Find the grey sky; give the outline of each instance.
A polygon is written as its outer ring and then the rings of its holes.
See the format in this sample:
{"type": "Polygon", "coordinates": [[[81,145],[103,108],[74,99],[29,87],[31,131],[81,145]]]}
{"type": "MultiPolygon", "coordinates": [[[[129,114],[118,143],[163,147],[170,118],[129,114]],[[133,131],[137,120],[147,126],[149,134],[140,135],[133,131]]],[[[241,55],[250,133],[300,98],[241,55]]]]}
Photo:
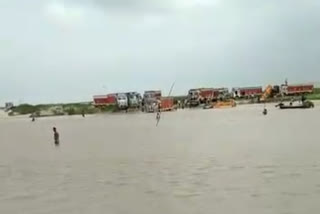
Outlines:
{"type": "Polygon", "coordinates": [[[271,83],[281,83],[287,76],[291,82],[320,81],[319,61],[320,57],[320,2],[316,0],[266,0],[262,1],[252,0],[103,0],[1,0],[0,5],[0,92],[0,104],[9,100],[17,102],[48,102],[90,100],[94,94],[101,94],[117,91],[137,90],[141,92],[145,89],[162,89],[166,94],[174,80],[176,80],[175,94],[185,94],[189,88],[205,86],[236,86],[265,85],[271,83]]]}

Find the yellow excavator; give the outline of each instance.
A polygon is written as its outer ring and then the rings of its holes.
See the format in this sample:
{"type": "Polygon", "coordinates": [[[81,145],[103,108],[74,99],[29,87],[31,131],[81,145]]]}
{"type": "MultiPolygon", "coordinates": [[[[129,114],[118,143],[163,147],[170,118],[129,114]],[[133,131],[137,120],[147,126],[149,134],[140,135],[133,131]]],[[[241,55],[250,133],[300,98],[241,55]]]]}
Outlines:
{"type": "Polygon", "coordinates": [[[204,109],[210,109],[215,108],[213,109],[220,108],[229,108],[236,107],[236,102],[232,99],[228,99],[224,100],[220,100],[216,102],[208,102],[204,107],[204,109]]]}
{"type": "Polygon", "coordinates": [[[236,102],[232,99],[224,101],[219,101],[213,104],[213,108],[225,108],[236,107],[236,102]]]}
{"type": "Polygon", "coordinates": [[[270,85],[268,85],[265,90],[260,99],[260,101],[261,101],[265,102],[267,98],[268,98],[272,95],[273,89],[274,88],[270,85]]]}

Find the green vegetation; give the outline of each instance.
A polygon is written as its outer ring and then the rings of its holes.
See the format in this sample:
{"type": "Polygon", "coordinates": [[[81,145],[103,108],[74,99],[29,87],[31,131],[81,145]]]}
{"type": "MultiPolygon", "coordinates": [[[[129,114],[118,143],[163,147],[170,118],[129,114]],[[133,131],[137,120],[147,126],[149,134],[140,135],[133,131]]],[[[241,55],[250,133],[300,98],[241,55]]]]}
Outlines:
{"type": "Polygon", "coordinates": [[[110,112],[114,112],[118,111],[118,109],[116,105],[111,105],[102,107],[99,108],[100,112],[107,112],[105,113],[109,112],[112,113],[110,112]]]}
{"type": "Polygon", "coordinates": [[[45,116],[49,116],[70,115],[80,115],[84,113],[85,114],[93,114],[103,112],[114,112],[117,110],[116,106],[109,106],[97,108],[95,107],[90,103],[70,103],[68,104],[44,104],[38,105],[22,104],[13,108],[11,112],[10,111],[9,116],[20,115],[28,115],[26,114],[32,115],[32,114],[38,117],[45,116]]]}
{"type": "Polygon", "coordinates": [[[314,88],[314,94],[320,94],[320,88],[314,88]]]}
{"type": "Polygon", "coordinates": [[[69,104],[63,104],[62,107],[62,111],[66,113],[68,115],[79,115],[83,113],[88,114],[93,114],[99,112],[99,109],[97,109],[90,103],[73,103],[69,104]]]}
{"type": "Polygon", "coordinates": [[[320,100],[320,93],[317,94],[313,93],[315,94],[310,94],[306,96],[307,99],[312,100],[320,100]]]}
{"type": "Polygon", "coordinates": [[[306,97],[307,99],[312,100],[320,100],[320,88],[316,88],[315,87],[314,92],[313,94],[308,94],[306,97]]]}
{"type": "Polygon", "coordinates": [[[18,113],[22,115],[28,114],[32,114],[40,111],[40,108],[38,106],[34,106],[29,104],[22,104],[18,106],[13,108],[12,111],[16,113],[18,113]]]}

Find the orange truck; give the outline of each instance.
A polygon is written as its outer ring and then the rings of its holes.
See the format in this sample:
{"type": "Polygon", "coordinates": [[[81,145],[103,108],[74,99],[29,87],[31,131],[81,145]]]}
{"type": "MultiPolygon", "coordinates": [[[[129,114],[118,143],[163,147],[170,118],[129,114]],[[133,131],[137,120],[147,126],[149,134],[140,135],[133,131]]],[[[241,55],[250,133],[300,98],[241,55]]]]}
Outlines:
{"type": "Polygon", "coordinates": [[[206,103],[208,101],[213,101],[218,99],[219,95],[219,90],[221,89],[209,88],[199,88],[197,89],[190,89],[188,93],[188,102],[190,106],[197,106],[200,104],[206,103]]]}
{"type": "Polygon", "coordinates": [[[173,98],[168,97],[165,97],[161,98],[161,111],[170,111],[174,110],[174,102],[173,98]]]}

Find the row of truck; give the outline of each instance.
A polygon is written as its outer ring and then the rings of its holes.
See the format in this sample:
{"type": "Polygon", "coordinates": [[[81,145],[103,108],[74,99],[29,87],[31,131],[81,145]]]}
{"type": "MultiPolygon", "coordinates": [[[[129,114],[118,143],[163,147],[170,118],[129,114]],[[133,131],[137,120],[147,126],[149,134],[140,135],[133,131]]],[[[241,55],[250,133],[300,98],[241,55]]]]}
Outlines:
{"type": "Polygon", "coordinates": [[[313,93],[314,88],[314,84],[306,84],[292,85],[285,84],[281,85],[268,85],[264,91],[262,87],[252,87],[232,88],[231,92],[226,88],[203,88],[193,89],[189,90],[187,101],[189,106],[197,106],[204,103],[221,101],[233,99],[240,99],[257,98],[261,101],[266,101],[267,98],[273,97],[296,96],[304,94],[313,93]]]}
{"type": "Polygon", "coordinates": [[[169,97],[162,97],[161,91],[158,90],[154,91],[145,91],[143,98],[138,92],[120,93],[94,96],[94,104],[96,107],[100,107],[112,105],[116,105],[119,110],[140,109],[145,112],[155,112],[159,110],[164,111],[170,111],[174,109],[174,102],[173,98],[169,97]]]}
{"type": "Polygon", "coordinates": [[[139,108],[141,103],[141,101],[142,99],[140,94],[136,92],[129,92],[127,93],[116,93],[104,95],[98,95],[94,96],[94,105],[98,107],[101,106],[116,105],[119,109],[123,109],[124,110],[130,108],[139,108]]]}
{"type": "MultiPolygon", "coordinates": [[[[285,96],[292,96],[310,93],[314,91],[314,86],[310,84],[288,85],[287,83],[282,85],[273,85],[275,86],[268,85],[264,91],[262,87],[251,87],[233,88],[230,92],[228,88],[204,88],[190,89],[186,98],[181,105],[191,107],[197,106],[201,104],[223,101],[227,102],[231,99],[258,98],[264,101],[270,97],[285,96]]],[[[159,110],[164,111],[169,111],[175,108],[173,97],[163,97],[160,90],[153,90],[151,91],[144,91],[143,97],[137,92],[122,93],[94,96],[94,105],[98,107],[101,106],[116,105],[121,110],[136,109],[140,109],[145,112],[154,112],[159,110]]]]}

